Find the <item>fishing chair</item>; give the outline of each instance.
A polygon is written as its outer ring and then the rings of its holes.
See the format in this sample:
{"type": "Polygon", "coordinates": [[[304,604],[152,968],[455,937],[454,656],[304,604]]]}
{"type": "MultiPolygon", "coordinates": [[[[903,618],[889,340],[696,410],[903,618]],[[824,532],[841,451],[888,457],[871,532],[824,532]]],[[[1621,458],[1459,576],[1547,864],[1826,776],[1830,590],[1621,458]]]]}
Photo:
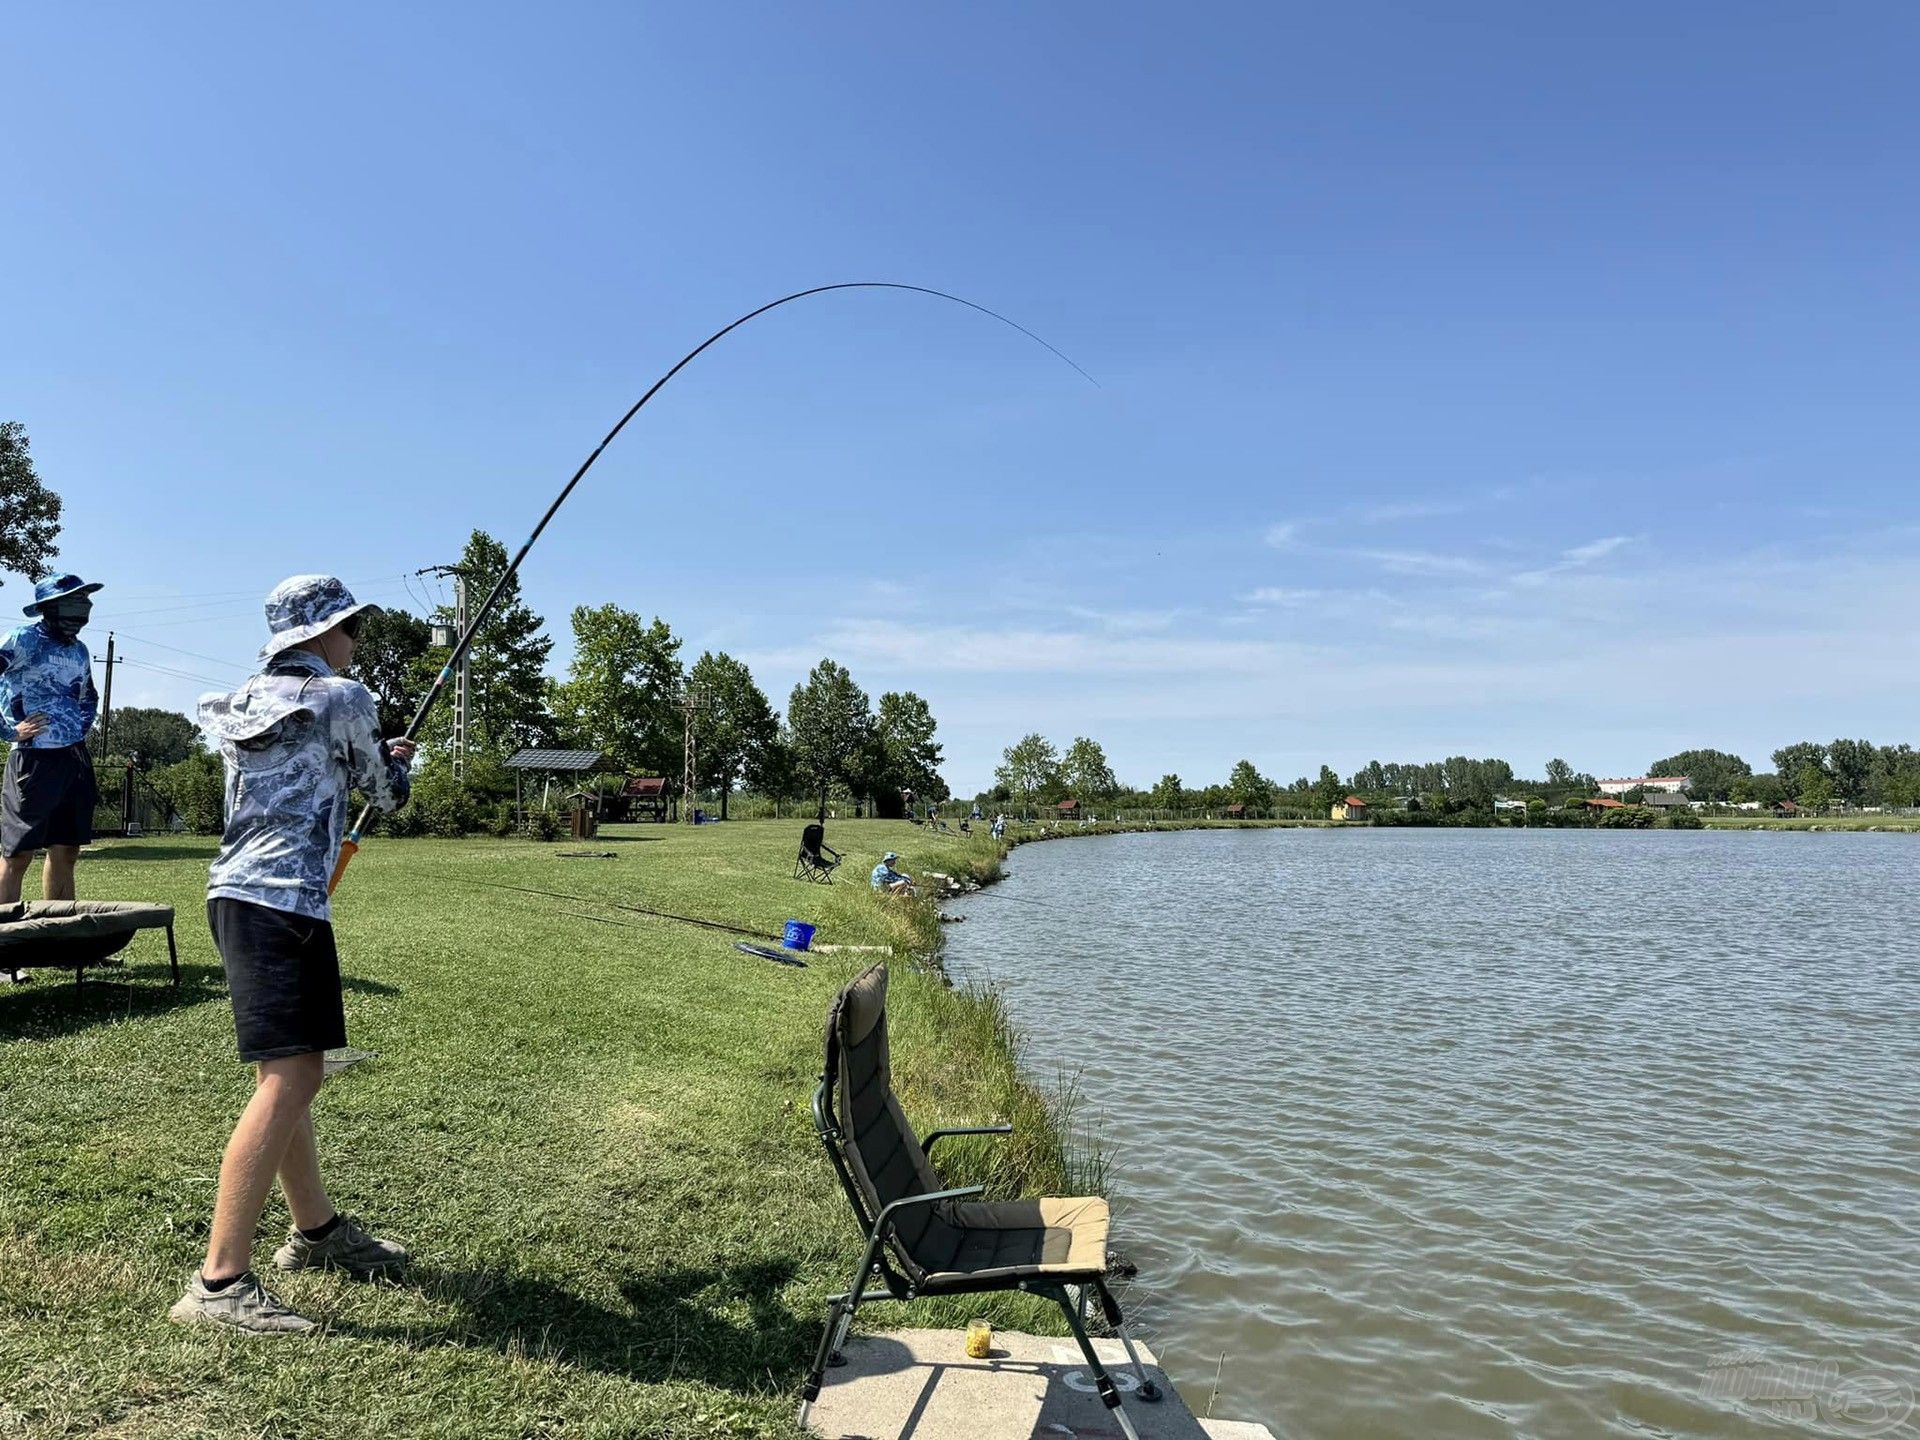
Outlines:
{"type": "Polygon", "coordinates": [[[842,863],[842,856],[824,843],[824,826],[816,822],[804,827],[793,877],[830,885],[833,871],[842,863]]]}
{"type": "Polygon", "coordinates": [[[812,1104],[816,1128],[868,1243],[849,1291],[831,1298],[819,1347],[803,1388],[802,1428],[862,1302],[877,1298],[901,1300],[1018,1289],[1058,1302],[1105,1404],[1128,1440],[1140,1440],[1111,1376],[1093,1348],[1070,1285],[1095,1290],[1107,1320],[1121,1336],[1139,1381],[1138,1399],[1155,1402],[1161,1394],[1150,1381],[1107,1283],[1108,1204],[1101,1198],[1044,1198],[994,1203],[970,1203],[985,1187],[947,1188],[925,1153],[948,1135],[1009,1135],[1011,1125],[941,1129],[917,1141],[892,1090],[885,1008],[888,971],[876,963],[841,990],[828,1014],[824,1070],[812,1104]],[[877,1279],[888,1293],[880,1298],[866,1293],[877,1279]]]}

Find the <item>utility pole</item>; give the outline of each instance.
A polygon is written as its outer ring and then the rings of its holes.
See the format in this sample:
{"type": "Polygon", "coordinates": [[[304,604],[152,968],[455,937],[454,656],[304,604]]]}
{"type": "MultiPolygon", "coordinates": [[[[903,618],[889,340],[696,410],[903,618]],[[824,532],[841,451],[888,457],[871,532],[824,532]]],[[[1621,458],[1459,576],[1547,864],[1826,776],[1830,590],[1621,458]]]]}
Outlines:
{"type": "MultiPolygon", "coordinates": [[[[468,655],[463,652],[456,672],[455,685],[453,772],[456,783],[463,782],[468,738],[470,679],[468,655]]],[[[459,636],[466,635],[468,620],[466,579],[463,571],[456,569],[453,574],[456,602],[456,629],[459,636]]]]}
{"type": "Polygon", "coordinates": [[[105,667],[104,691],[100,716],[101,748],[103,758],[111,756],[110,739],[110,727],[112,708],[112,692],[113,670],[115,663],[115,632],[109,631],[106,653],[104,661],[105,667]]]}
{"type": "Polygon", "coordinates": [[[695,705],[704,698],[704,693],[689,685],[683,690],[683,711],[685,724],[682,817],[683,823],[693,823],[696,779],[696,736],[694,724],[695,705]]]}
{"type": "MultiPolygon", "coordinates": [[[[465,758],[468,747],[470,693],[469,650],[462,655],[455,672],[454,709],[452,746],[453,774],[456,782],[464,780],[465,758]]],[[[420,568],[415,575],[451,576],[454,582],[456,615],[453,639],[454,646],[465,635],[469,621],[467,604],[468,598],[465,570],[458,565],[434,565],[420,568]]]]}

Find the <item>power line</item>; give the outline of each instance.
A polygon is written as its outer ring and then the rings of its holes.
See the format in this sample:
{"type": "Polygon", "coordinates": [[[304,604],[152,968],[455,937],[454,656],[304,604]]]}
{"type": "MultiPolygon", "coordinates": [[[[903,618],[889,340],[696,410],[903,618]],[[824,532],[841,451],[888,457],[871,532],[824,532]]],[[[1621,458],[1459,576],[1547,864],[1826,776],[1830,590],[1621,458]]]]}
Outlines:
{"type": "Polygon", "coordinates": [[[121,630],[117,632],[122,640],[132,640],[143,645],[148,645],[199,660],[204,660],[233,670],[249,670],[250,666],[235,662],[230,658],[216,657],[159,642],[121,630]]]}
{"type": "Polygon", "coordinates": [[[228,680],[219,679],[123,656],[118,656],[116,663],[122,665],[131,665],[171,677],[216,686],[225,686],[232,683],[228,680]]]}
{"type": "MultiPolygon", "coordinates": [[[[227,619],[260,616],[258,608],[235,609],[230,607],[160,619],[143,618],[142,612],[109,611],[102,607],[96,612],[100,617],[116,625],[124,617],[134,618],[146,628],[160,628],[202,624],[227,619]]],[[[390,598],[402,589],[396,580],[384,584],[356,586],[359,597],[371,597],[384,600],[390,598]]],[[[164,615],[168,611],[151,611],[143,615],[164,615]]],[[[190,610],[197,607],[184,606],[177,609],[190,610]]]]}
{"type": "MultiPolygon", "coordinates": [[[[104,613],[132,617],[178,613],[184,611],[214,608],[226,613],[258,613],[257,605],[240,611],[233,603],[243,596],[261,596],[261,591],[253,589],[244,591],[214,592],[183,592],[169,598],[178,603],[123,609],[117,606],[118,597],[111,596],[96,606],[104,613]]],[[[404,577],[388,575],[347,582],[349,588],[392,593],[396,579],[404,581],[404,577]]]]}

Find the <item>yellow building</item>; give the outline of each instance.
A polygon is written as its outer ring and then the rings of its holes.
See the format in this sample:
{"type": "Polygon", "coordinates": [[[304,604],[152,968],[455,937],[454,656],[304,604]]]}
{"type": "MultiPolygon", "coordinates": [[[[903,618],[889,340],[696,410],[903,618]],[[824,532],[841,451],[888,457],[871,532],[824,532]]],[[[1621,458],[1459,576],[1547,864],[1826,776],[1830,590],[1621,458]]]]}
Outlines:
{"type": "Polygon", "coordinates": [[[1335,803],[1330,810],[1330,818],[1334,820],[1353,821],[1365,821],[1368,817],[1368,807],[1366,802],[1358,796],[1350,795],[1343,800],[1335,803]]]}

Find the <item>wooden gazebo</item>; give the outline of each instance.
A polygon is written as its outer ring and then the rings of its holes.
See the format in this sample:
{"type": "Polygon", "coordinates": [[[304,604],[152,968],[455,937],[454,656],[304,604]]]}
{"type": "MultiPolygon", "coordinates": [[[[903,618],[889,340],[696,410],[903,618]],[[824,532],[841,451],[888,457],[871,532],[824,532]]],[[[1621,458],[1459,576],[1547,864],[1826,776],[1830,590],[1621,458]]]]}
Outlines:
{"type": "Polygon", "coordinates": [[[584,777],[597,771],[601,767],[602,751],[527,748],[521,750],[505,762],[507,768],[514,771],[516,783],[516,810],[523,818],[526,812],[524,804],[523,779],[529,772],[544,779],[540,808],[545,809],[555,777],[565,776],[574,783],[569,788],[578,788],[584,777]]]}

